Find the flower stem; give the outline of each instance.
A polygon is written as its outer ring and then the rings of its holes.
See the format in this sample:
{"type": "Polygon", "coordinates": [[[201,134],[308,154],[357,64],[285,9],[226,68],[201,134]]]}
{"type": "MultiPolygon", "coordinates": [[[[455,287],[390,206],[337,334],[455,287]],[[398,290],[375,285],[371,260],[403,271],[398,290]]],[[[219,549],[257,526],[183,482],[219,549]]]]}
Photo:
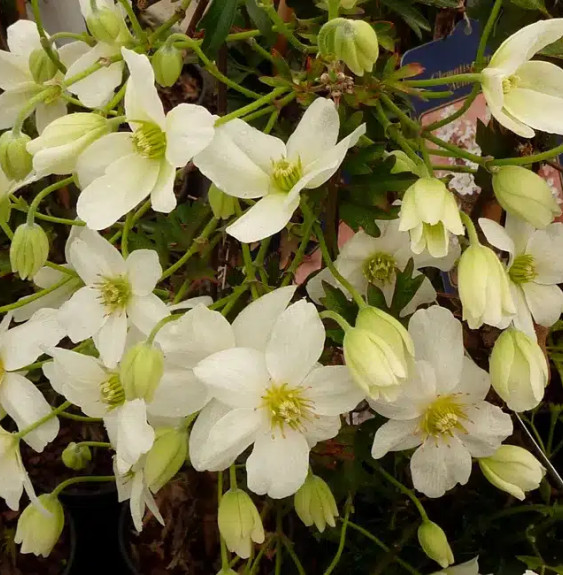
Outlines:
{"type": "Polygon", "coordinates": [[[72,279],[72,277],[68,276],[49,287],[39,291],[34,294],[27,297],[21,299],[16,302],[0,307],[0,313],[4,313],[22,307],[27,304],[37,300],[44,296],[49,294],[56,290],[64,285],[72,279]]]}
{"type": "Polygon", "coordinates": [[[48,414],[26,427],[22,430],[14,434],[14,436],[20,439],[29,433],[33,431],[62,412],[69,408],[72,404],[68,401],[66,401],[58,407],[54,409],[48,414]]]}
{"type": "MultiPolygon", "coordinates": [[[[253,299],[257,299],[259,296],[255,281],[256,283],[256,272],[252,258],[249,245],[247,243],[241,242],[241,249],[243,257],[246,279],[246,280],[250,286],[251,293],[253,299]]],[[[236,216],[239,217],[243,214],[238,199],[234,203],[236,216]]]]}
{"type": "Polygon", "coordinates": [[[307,46],[298,39],[288,27],[282,18],[281,18],[273,4],[272,0],[263,0],[259,5],[266,13],[270,19],[277,28],[278,32],[284,36],[290,44],[299,51],[306,54],[317,51],[317,48],[313,46],[307,46]]]}
{"type": "Polygon", "coordinates": [[[62,482],[53,490],[52,495],[56,497],[65,489],[70,486],[81,483],[113,482],[115,480],[115,476],[111,475],[112,476],[81,476],[70,478],[62,482]]]}
{"type": "MultiPolygon", "coordinates": [[[[63,418],[86,423],[94,423],[103,422],[102,418],[93,418],[86,416],[68,413],[67,412],[63,412],[58,415],[63,418]]],[[[45,363],[47,362],[42,362],[45,363]]]]}
{"type": "Polygon", "coordinates": [[[381,99],[382,103],[395,113],[399,120],[412,129],[417,133],[420,132],[421,127],[419,123],[413,120],[398,106],[385,94],[381,94],[381,99]]]}
{"type": "Polygon", "coordinates": [[[281,539],[283,544],[294,564],[297,570],[299,575],[306,575],[306,572],[293,547],[292,541],[286,536],[282,535],[281,539]]]}
{"type": "Polygon", "coordinates": [[[497,19],[503,4],[503,0],[495,0],[495,1],[490,13],[481,37],[477,51],[475,63],[480,66],[483,63],[488,40],[492,32],[497,19]]]}
{"type": "Polygon", "coordinates": [[[135,13],[129,0],[119,0],[124,9],[128,16],[131,23],[133,29],[137,38],[143,45],[147,45],[147,38],[146,34],[141,25],[135,13]]]}
{"type": "Polygon", "coordinates": [[[539,162],[545,161],[557,156],[563,152],[563,145],[559,145],[559,146],[538,154],[527,156],[518,157],[501,159],[497,159],[486,162],[486,167],[495,166],[513,165],[524,166],[539,162]]]}
{"type": "Polygon", "coordinates": [[[282,517],[281,508],[278,502],[276,510],[276,536],[277,540],[276,545],[275,562],[275,566],[274,575],[281,575],[282,571],[283,559],[283,545],[282,540],[283,534],[282,517]]]}
{"type": "Polygon", "coordinates": [[[310,212],[304,219],[303,226],[303,235],[297,250],[289,267],[285,273],[285,276],[281,283],[281,287],[289,285],[292,281],[296,272],[304,257],[306,249],[310,242],[312,229],[316,219],[312,217],[310,212]]]}
{"type": "Polygon", "coordinates": [[[175,315],[170,315],[163,318],[153,327],[146,341],[147,345],[152,345],[156,336],[160,330],[167,324],[178,319],[183,316],[180,313],[175,315]]]}
{"type": "Polygon", "coordinates": [[[325,310],[321,312],[320,311],[319,315],[321,319],[330,319],[335,321],[345,332],[352,327],[344,318],[337,313],[331,310],[325,310]]]}
{"type": "Polygon", "coordinates": [[[134,215],[131,210],[127,215],[122,231],[121,244],[121,252],[124,259],[125,259],[129,256],[128,243],[129,233],[133,225],[133,219],[134,215]]]}
{"type": "Polygon", "coordinates": [[[423,521],[429,521],[428,516],[422,504],[411,489],[408,488],[399,481],[385,470],[381,465],[377,463],[372,461],[370,462],[370,466],[380,473],[389,482],[393,485],[408,497],[409,497],[416,507],[423,521]]]}
{"type": "MultiPolygon", "coordinates": [[[[135,213],[133,217],[132,224],[130,225],[134,226],[145,213],[150,209],[151,205],[151,199],[147,199],[142,205],[135,213]]],[[[118,230],[109,240],[110,243],[113,244],[122,236],[123,230],[118,230]]]]}
{"type": "Polygon", "coordinates": [[[107,442],[87,441],[84,441],[77,443],[76,446],[93,447],[105,448],[112,449],[112,447],[111,443],[107,442]]]}
{"type": "Polygon", "coordinates": [[[149,40],[149,44],[151,45],[177,23],[182,21],[184,19],[186,12],[192,1],[193,0],[182,0],[172,16],[162,24],[150,35],[149,40]]]}
{"type": "Polygon", "coordinates": [[[16,119],[12,128],[12,132],[15,136],[19,136],[21,132],[21,129],[25,120],[35,109],[38,104],[53,96],[58,89],[59,88],[51,86],[42,90],[42,91],[29,99],[24,107],[20,111],[16,119]]]}
{"type": "Polygon", "coordinates": [[[460,210],[460,216],[468,234],[469,239],[471,245],[479,245],[480,243],[475,226],[472,220],[469,215],[464,212],[460,210]]]}
{"type": "Polygon", "coordinates": [[[245,116],[255,111],[264,105],[269,103],[288,90],[286,87],[278,87],[268,94],[261,97],[255,101],[228,114],[220,118],[216,121],[215,126],[221,125],[233,119],[245,116]]]}
{"type": "MultiPolygon", "coordinates": [[[[224,539],[220,534],[220,541],[221,563],[222,571],[227,573],[229,569],[229,558],[228,551],[224,539]]],[[[217,494],[218,506],[220,505],[223,495],[223,472],[219,470],[217,477],[217,494]]]]}
{"type": "Polygon", "coordinates": [[[73,183],[74,179],[72,175],[51,185],[45,188],[38,193],[35,197],[30,205],[29,209],[27,213],[27,218],[26,220],[28,225],[33,225],[36,212],[42,200],[46,197],[53,192],[66,186],[73,183]]]}
{"type": "Polygon", "coordinates": [[[414,80],[407,80],[403,82],[411,87],[429,87],[447,84],[460,83],[473,83],[481,81],[481,73],[466,73],[464,74],[459,74],[437,78],[414,80]]]}
{"type": "Polygon", "coordinates": [[[345,512],[344,517],[342,521],[342,525],[340,535],[339,545],[336,553],[332,561],[328,567],[325,571],[323,575],[330,575],[334,570],[337,566],[340,561],[342,554],[344,550],[346,540],[346,536],[352,504],[351,496],[349,496],[345,504],[345,512]]]}
{"type": "Polygon", "coordinates": [[[95,72],[99,70],[123,59],[121,54],[116,54],[116,55],[106,58],[101,59],[87,68],[68,79],[64,82],[63,87],[67,87],[82,80],[95,72]]]}
{"type": "Polygon", "coordinates": [[[66,68],[61,61],[57,54],[53,49],[50,41],[47,37],[42,21],[41,14],[39,7],[38,0],[31,0],[32,13],[35,21],[40,38],[42,48],[59,71],[66,74],[66,68]]]}
{"type": "Polygon", "coordinates": [[[236,466],[234,464],[230,466],[229,471],[229,476],[230,484],[229,482],[230,489],[236,489],[237,487],[236,466]]]}
{"type": "Polygon", "coordinates": [[[485,158],[471,153],[459,147],[449,143],[437,137],[432,134],[424,132],[423,137],[430,141],[444,149],[453,153],[453,157],[463,158],[480,165],[484,165],[490,162],[485,158]]]}

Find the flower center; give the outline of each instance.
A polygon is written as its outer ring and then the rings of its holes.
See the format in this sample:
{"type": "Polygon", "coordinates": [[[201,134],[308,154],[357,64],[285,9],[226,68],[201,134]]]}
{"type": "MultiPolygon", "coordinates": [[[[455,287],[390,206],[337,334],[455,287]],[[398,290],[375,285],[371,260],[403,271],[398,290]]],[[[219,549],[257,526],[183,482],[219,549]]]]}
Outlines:
{"type": "Polygon", "coordinates": [[[426,435],[436,437],[444,435],[452,436],[455,430],[466,432],[462,422],[467,419],[465,412],[464,405],[456,394],[445,396],[439,396],[427,409],[423,416],[421,424],[421,429],[426,435]]]}
{"type": "Polygon", "coordinates": [[[166,137],[164,132],[157,125],[150,123],[143,123],[134,133],[132,137],[134,146],[139,154],[144,157],[150,159],[159,159],[164,156],[166,148],[166,137]]]}
{"type": "Polygon", "coordinates": [[[111,278],[104,278],[104,280],[97,285],[100,292],[100,297],[106,310],[110,313],[123,309],[127,306],[132,294],[131,286],[129,280],[124,275],[111,278]]]}
{"type": "Polygon", "coordinates": [[[303,176],[303,170],[301,160],[299,159],[295,162],[290,162],[285,157],[277,161],[272,161],[272,173],[271,177],[273,182],[277,188],[288,193],[303,176]]]}
{"type": "Polygon", "coordinates": [[[386,284],[391,282],[395,274],[396,260],[390,255],[382,252],[378,252],[364,262],[363,267],[363,273],[369,283],[374,284],[381,283],[386,284]]]}
{"type": "Polygon", "coordinates": [[[502,81],[502,85],[503,93],[505,94],[517,87],[520,81],[520,77],[516,75],[513,75],[507,78],[506,78],[502,81]]]}
{"type": "Polygon", "coordinates": [[[267,411],[269,415],[272,429],[278,426],[282,431],[285,425],[295,430],[302,429],[305,422],[309,421],[313,416],[313,402],[305,397],[301,388],[291,388],[285,383],[280,385],[271,385],[262,397],[262,405],[267,411]]]}
{"type": "Polygon", "coordinates": [[[535,268],[533,255],[528,254],[523,254],[516,257],[515,260],[509,270],[509,275],[512,281],[518,284],[532,281],[537,275],[535,268]]]}
{"type": "Polygon", "coordinates": [[[102,402],[113,408],[123,404],[125,400],[125,393],[119,377],[119,373],[112,373],[106,381],[102,384],[100,389],[102,402]]]}

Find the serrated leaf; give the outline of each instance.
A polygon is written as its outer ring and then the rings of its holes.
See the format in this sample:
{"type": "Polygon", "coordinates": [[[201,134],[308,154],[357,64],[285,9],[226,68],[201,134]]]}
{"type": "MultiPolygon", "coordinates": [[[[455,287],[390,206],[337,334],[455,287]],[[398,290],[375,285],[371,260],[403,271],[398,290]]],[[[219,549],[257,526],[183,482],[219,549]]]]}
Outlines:
{"type": "Polygon", "coordinates": [[[339,209],[339,214],[341,219],[356,232],[362,229],[371,236],[375,237],[379,237],[380,231],[375,221],[376,217],[381,211],[377,208],[373,208],[369,206],[365,206],[348,202],[341,202],[339,209]]]}
{"type": "Polygon", "coordinates": [[[336,312],[352,325],[354,325],[358,310],[357,305],[348,299],[344,293],[339,289],[324,281],[323,280],[322,285],[325,292],[325,296],[319,300],[326,309],[336,312]]]}
{"type": "Polygon", "coordinates": [[[381,289],[369,283],[367,293],[367,301],[370,305],[374,307],[382,310],[388,312],[390,311],[388,306],[384,295],[381,289]]]}
{"type": "Polygon", "coordinates": [[[391,306],[392,311],[394,316],[399,317],[401,312],[410,302],[422,284],[425,278],[424,274],[420,274],[413,278],[414,266],[414,260],[411,258],[402,272],[400,271],[396,272],[396,278],[395,289],[391,306]]]}
{"type": "Polygon", "coordinates": [[[215,58],[219,49],[224,42],[234,22],[238,5],[238,0],[213,0],[213,2],[198,25],[198,30],[205,30],[204,39],[201,48],[206,55],[211,59],[215,58]]]}
{"type": "Polygon", "coordinates": [[[281,53],[276,50],[272,50],[273,62],[278,75],[287,80],[291,82],[292,76],[290,66],[281,54],[281,53]]]}

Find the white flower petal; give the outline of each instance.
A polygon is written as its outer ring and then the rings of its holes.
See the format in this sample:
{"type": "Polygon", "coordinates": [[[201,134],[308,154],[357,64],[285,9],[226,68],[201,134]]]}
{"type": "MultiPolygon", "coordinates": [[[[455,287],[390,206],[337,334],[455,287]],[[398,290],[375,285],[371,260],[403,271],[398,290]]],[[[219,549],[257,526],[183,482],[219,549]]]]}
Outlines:
{"type": "Polygon", "coordinates": [[[89,338],[100,329],[105,320],[105,309],[100,299],[99,299],[97,290],[87,287],[83,287],[76,292],[67,302],[62,305],[59,311],[58,319],[70,339],[75,343],[82,341],[89,338]]]}
{"type": "Polygon", "coordinates": [[[302,387],[306,389],[307,397],[313,401],[315,413],[326,416],[335,416],[350,411],[356,407],[364,397],[363,391],[355,384],[347,367],[343,366],[322,366],[312,370],[302,383],[302,387]]]}
{"type": "MultiPolygon", "coordinates": [[[[0,403],[9,416],[14,420],[20,431],[47,415],[53,410],[37,387],[30,381],[18,373],[6,373],[0,383],[0,403]]],[[[59,422],[56,417],[49,420],[24,436],[23,440],[37,452],[42,452],[46,445],[55,439],[59,431],[59,422]]]]}
{"type": "Polygon", "coordinates": [[[528,241],[526,252],[533,256],[536,275],[534,282],[541,284],[558,284],[563,283],[563,259],[561,255],[563,252],[563,223],[555,223],[549,225],[546,229],[534,231],[528,241]]]}
{"type": "Polygon", "coordinates": [[[162,274],[162,268],[159,261],[158,254],[155,250],[140,249],[132,252],[128,257],[125,262],[128,277],[130,281],[133,293],[140,296],[150,294],[156,286],[158,280],[162,274]]]}
{"type": "Polygon", "coordinates": [[[272,379],[278,384],[285,383],[292,385],[300,384],[315,365],[324,350],[325,332],[322,322],[314,305],[302,300],[289,306],[278,318],[273,327],[269,341],[266,347],[266,363],[272,379]]]}
{"type": "Polygon", "coordinates": [[[563,293],[557,285],[541,285],[534,282],[527,282],[521,285],[528,306],[536,323],[546,327],[549,327],[557,321],[563,311],[563,293]]]}
{"type": "MultiPolygon", "coordinates": [[[[14,124],[18,116],[24,107],[26,102],[36,94],[36,90],[31,84],[31,87],[15,91],[6,91],[0,95],[0,130],[11,128],[14,124]]],[[[5,72],[3,71],[1,55],[3,51],[0,51],[0,79],[5,72]]],[[[0,80],[0,87],[3,81],[0,80]]]]}
{"type": "Polygon", "coordinates": [[[105,175],[95,180],[84,189],[79,197],[77,204],[77,214],[92,229],[103,229],[113,224],[149,195],[155,186],[160,171],[160,162],[156,160],[150,160],[136,154],[122,157],[111,164],[107,169],[105,175]]]}
{"type": "Polygon", "coordinates": [[[153,445],[155,434],[151,426],[147,423],[146,416],[146,406],[144,401],[140,399],[125,402],[122,406],[118,408],[118,419],[116,452],[119,466],[119,460],[125,464],[119,471],[123,473],[136,463],[141,456],[149,451],[153,445]]]}
{"type": "Polygon", "coordinates": [[[130,324],[135,326],[139,331],[145,335],[149,334],[159,321],[171,313],[167,305],[155,294],[149,293],[148,295],[142,296],[133,296],[127,307],[127,314],[130,324]]]}
{"type": "Polygon", "coordinates": [[[531,89],[516,88],[509,91],[505,96],[504,102],[505,110],[520,121],[535,129],[555,134],[563,134],[563,123],[559,118],[558,112],[563,102],[562,98],[539,92],[531,89]]]}
{"type": "Polygon", "coordinates": [[[171,110],[166,117],[166,160],[176,168],[184,166],[197,154],[204,150],[211,142],[215,133],[214,126],[216,118],[204,107],[192,104],[182,103],[171,110]]]}
{"type": "Polygon", "coordinates": [[[270,379],[270,375],[267,369],[264,354],[251,348],[233,348],[217,352],[198,363],[194,370],[196,377],[210,387],[212,395],[220,401],[232,407],[255,408],[259,406],[263,394],[270,379]]]}
{"type": "Polygon", "coordinates": [[[150,193],[151,203],[153,210],[163,213],[169,213],[177,206],[177,200],[174,191],[174,186],[176,175],[176,171],[174,167],[165,160],[161,160],[158,176],[154,186],[150,193]]]}
{"type": "Polygon", "coordinates": [[[310,448],[313,448],[317,443],[331,439],[337,436],[341,426],[341,421],[339,416],[326,416],[322,415],[316,417],[310,421],[306,422],[302,431],[310,448]]]}
{"type": "Polygon", "coordinates": [[[260,495],[267,495],[272,498],[279,499],[286,497],[295,493],[304,482],[307,476],[309,463],[309,446],[304,436],[298,432],[288,427],[283,432],[278,429],[268,430],[260,434],[256,439],[253,450],[247,461],[247,483],[250,490],[260,495]]]}
{"type": "Polygon", "coordinates": [[[27,60],[33,51],[37,49],[42,49],[40,38],[36,23],[30,20],[21,19],[8,27],[7,32],[7,43],[11,53],[22,57],[27,60]]]}
{"type": "Polygon", "coordinates": [[[477,365],[471,358],[465,356],[463,359],[463,366],[459,382],[452,391],[455,393],[463,394],[463,401],[469,404],[481,401],[485,398],[490,388],[490,377],[488,373],[477,365]]]}
{"type": "Polygon", "coordinates": [[[196,378],[191,370],[182,370],[178,369],[172,370],[166,369],[156,390],[152,402],[147,406],[148,416],[179,417],[185,417],[202,409],[208,402],[210,395],[205,385],[196,378]]]}
{"type": "Polygon", "coordinates": [[[512,421],[509,415],[505,413],[498,407],[484,401],[482,401],[466,409],[466,414],[468,419],[461,422],[467,432],[457,434],[459,438],[467,448],[473,457],[487,457],[493,454],[507,437],[512,434],[513,428],[512,421]]]}
{"type": "Polygon", "coordinates": [[[106,366],[112,368],[116,367],[122,356],[125,346],[127,334],[127,317],[125,313],[118,311],[107,315],[106,320],[99,330],[92,335],[94,343],[100,354],[100,357],[106,366]]]}
{"type": "Polygon", "coordinates": [[[75,62],[81,57],[88,52],[91,48],[86,42],[78,41],[74,41],[64,45],[58,48],[58,52],[59,58],[63,64],[67,69],[75,62]]]}
{"type": "Polygon", "coordinates": [[[414,488],[432,498],[441,497],[448,490],[452,488],[458,483],[462,485],[466,484],[471,473],[472,462],[470,453],[457,437],[452,437],[445,441],[430,439],[426,440],[423,445],[416,450],[411,459],[410,466],[414,488]]]}
{"type": "Polygon", "coordinates": [[[417,418],[409,420],[389,420],[377,429],[374,439],[371,453],[373,458],[378,459],[390,452],[395,451],[400,451],[416,447],[422,443],[422,436],[420,432],[420,420],[417,418]]]}
{"type": "Polygon", "coordinates": [[[511,282],[510,286],[511,292],[516,308],[516,314],[512,321],[514,326],[517,329],[525,333],[534,340],[537,338],[532,315],[525,298],[523,290],[521,286],[511,282]]]}
{"type": "Polygon", "coordinates": [[[512,257],[515,253],[515,246],[513,241],[506,229],[496,222],[486,218],[479,218],[479,224],[489,244],[503,251],[508,252],[512,257]]]}
{"type": "Polygon", "coordinates": [[[58,98],[51,102],[42,102],[37,105],[35,112],[35,122],[38,133],[41,134],[51,122],[66,115],[67,111],[67,106],[65,101],[61,98],[58,98]]]}

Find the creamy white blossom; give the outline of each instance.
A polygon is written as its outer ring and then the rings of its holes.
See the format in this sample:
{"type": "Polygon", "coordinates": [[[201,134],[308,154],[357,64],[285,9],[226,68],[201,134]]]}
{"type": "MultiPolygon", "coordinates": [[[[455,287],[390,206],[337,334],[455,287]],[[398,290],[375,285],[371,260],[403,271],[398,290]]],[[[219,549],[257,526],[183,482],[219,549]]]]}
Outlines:
{"type": "Polygon", "coordinates": [[[374,409],[389,420],[376,431],[371,455],[377,459],[389,452],[417,448],[411,459],[410,467],[414,487],[430,497],[439,497],[458,483],[465,485],[471,473],[472,457],[486,457],[493,454],[503,441],[512,431],[511,418],[498,407],[484,401],[490,387],[489,375],[464,354],[462,326],[449,310],[436,305],[426,310],[418,310],[410,320],[409,331],[415,344],[416,362],[416,374],[405,383],[397,400],[389,403],[379,401],[372,404],[374,409]]]}
{"type": "Polygon", "coordinates": [[[201,106],[182,103],[166,114],[154,83],[154,73],[147,57],[123,48],[122,53],[130,72],[125,97],[125,113],[132,132],[120,132],[107,135],[97,140],[87,148],[78,159],[76,168],[82,192],[77,203],[77,214],[90,228],[98,230],[110,226],[149,195],[154,210],[168,214],[177,205],[174,190],[176,168],[182,167],[196,154],[205,148],[213,138],[215,117],[201,106]]]}
{"type": "Polygon", "coordinates": [[[563,122],[560,111],[563,100],[563,70],[553,63],[530,59],[547,46],[563,36],[563,18],[537,21],[521,29],[504,41],[493,55],[488,65],[482,72],[482,90],[492,114],[499,123],[520,136],[530,138],[534,136],[536,130],[557,134],[563,134],[563,122]]]}
{"type": "MultiPolygon", "coordinates": [[[[271,307],[263,304],[254,308],[243,320],[248,328],[254,324],[254,329],[244,334],[244,346],[219,352],[200,362],[194,370],[195,375],[208,385],[215,400],[200,415],[190,437],[190,446],[197,446],[197,457],[190,457],[197,470],[214,470],[227,468],[249,445],[255,445],[246,463],[248,486],[254,492],[276,498],[282,498],[295,493],[307,477],[310,448],[318,442],[336,436],[340,426],[339,415],[355,407],[364,394],[352,382],[346,366],[321,366],[317,363],[324,348],[325,331],[315,307],[303,300],[291,305],[284,311],[278,309],[284,298],[277,295],[270,299],[271,307]],[[258,315],[262,309],[264,317],[258,315]]],[[[245,324],[239,322],[235,331],[245,324]]]]}
{"type": "MultiPolygon", "coordinates": [[[[445,271],[450,271],[460,254],[460,248],[457,239],[453,238],[447,257],[435,258],[426,253],[416,254],[411,251],[409,233],[399,231],[399,219],[394,220],[375,220],[381,234],[376,238],[362,231],[358,232],[340,248],[340,252],[334,263],[336,268],[352,285],[361,294],[366,296],[369,284],[378,287],[383,292],[387,305],[391,305],[395,289],[397,271],[403,271],[408,262],[412,257],[416,276],[420,275],[419,268],[432,267],[445,271]]],[[[307,291],[312,300],[318,303],[325,294],[322,285],[323,281],[340,288],[350,297],[346,289],[338,283],[328,268],[324,269],[307,282],[307,291]]],[[[400,313],[401,317],[412,314],[420,305],[433,302],[436,298],[436,292],[429,279],[425,277],[421,285],[411,300],[400,313]]]]}
{"type": "Polygon", "coordinates": [[[446,568],[432,574],[433,575],[479,575],[478,556],[468,561],[454,566],[450,566],[446,568]]]}
{"type": "Polygon", "coordinates": [[[533,322],[549,328],[558,320],[563,310],[563,293],[557,284],[563,283],[563,223],[552,223],[542,230],[536,230],[529,223],[507,213],[505,227],[487,218],[480,218],[479,223],[489,243],[509,255],[508,266],[508,275],[512,297],[516,308],[516,314],[512,320],[516,328],[526,333],[529,337],[536,338],[533,322]]]}
{"type": "Polygon", "coordinates": [[[365,132],[364,123],[337,144],[340,122],[334,101],[318,97],[307,109],[300,122],[286,144],[278,138],[264,133],[237,118],[218,127],[211,144],[194,158],[194,164],[219,188],[228,195],[244,199],[261,198],[245,214],[227,228],[227,232],[242,242],[251,242],[266,238],[282,230],[290,220],[299,203],[300,194],[303,189],[315,189],[322,185],[337,171],[349,148],[353,147],[365,132]]]}

